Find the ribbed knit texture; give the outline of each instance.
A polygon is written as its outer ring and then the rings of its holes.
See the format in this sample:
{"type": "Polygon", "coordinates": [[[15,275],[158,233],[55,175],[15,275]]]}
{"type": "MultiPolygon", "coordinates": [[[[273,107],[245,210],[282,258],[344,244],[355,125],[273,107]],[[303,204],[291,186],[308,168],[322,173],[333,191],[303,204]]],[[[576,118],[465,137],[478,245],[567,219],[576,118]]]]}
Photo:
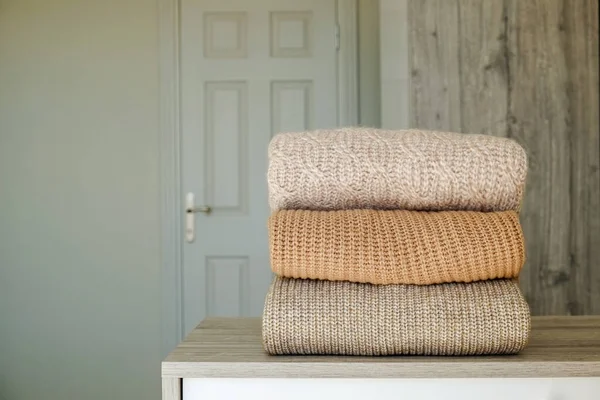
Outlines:
{"type": "Polygon", "coordinates": [[[373,208],[380,209],[429,210],[466,210],[489,211],[518,210],[522,199],[526,176],[527,164],[526,153],[518,143],[510,139],[486,135],[409,130],[391,131],[368,128],[341,128],[297,133],[279,133],[270,141],[269,149],[268,188],[271,209],[301,209],[324,210],[373,208]]]}
{"type": "Polygon", "coordinates": [[[283,278],[277,277],[272,283],[265,302],[262,333],[264,349],[271,354],[388,355],[472,355],[517,353],[526,346],[530,331],[530,319],[529,308],[514,280],[494,280],[471,283],[452,283],[422,286],[414,285],[378,285],[283,278]]]}
{"type": "Polygon", "coordinates": [[[495,212],[456,211],[428,212],[397,210],[376,210],[363,209],[334,211],[284,210],[276,211],[270,216],[268,226],[269,232],[271,265],[273,272],[283,277],[303,278],[383,284],[432,284],[448,282],[469,282],[489,279],[517,277],[524,263],[525,249],[522,231],[517,213],[513,211],[495,212]]]}

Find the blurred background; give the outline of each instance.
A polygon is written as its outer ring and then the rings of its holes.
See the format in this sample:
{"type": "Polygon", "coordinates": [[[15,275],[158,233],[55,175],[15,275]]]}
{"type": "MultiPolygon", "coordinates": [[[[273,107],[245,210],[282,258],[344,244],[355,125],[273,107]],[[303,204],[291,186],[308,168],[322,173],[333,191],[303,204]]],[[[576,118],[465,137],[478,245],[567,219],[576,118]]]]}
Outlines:
{"type": "Polygon", "coordinates": [[[208,315],[259,316],[270,277],[265,223],[268,213],[265,176],[267,143],[275,132],[357,124],[394,129],[411,127],[513,137],[529,154],[529,173],[521,217],[527,244],[527,261],[520,282],[534,315],[600,314],[600,148],[598,6],[597,0],[293,0],[0,0],[0,399],[124,398],[157,400],[160,396],[160,360],[195,324],[208,315]],[[195,207],[210,207],[211,213],[195,213],[193,241],[184,234],[190,223],[184,212],[188,193],[193,193],[195,207]]]}
{"type": "Polygon", "coordinates": [[[421,127],[485,133],[513,138],[526,148],[530,160],[525,198],[521,218],[527,243],[527,262],[520,282],[533,314],[600,314],[600,247],[597,242],[600,232],[600,166],[598,51],[598,3],[594,1],[472,1],[453,1],[411,1],[408,8],[411,50],[411,125],[421,127]]]}

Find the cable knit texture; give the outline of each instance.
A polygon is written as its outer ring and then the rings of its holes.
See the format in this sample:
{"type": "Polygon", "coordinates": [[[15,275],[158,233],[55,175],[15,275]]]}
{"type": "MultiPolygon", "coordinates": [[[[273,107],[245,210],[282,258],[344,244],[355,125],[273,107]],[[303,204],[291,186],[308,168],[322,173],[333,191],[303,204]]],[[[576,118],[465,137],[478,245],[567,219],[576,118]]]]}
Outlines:
{"type": "Polygon", "coordinates": [[[469,282],[489,279],[517,277],[524,263],[525,251],[523,236],[517,212],[511,211],[485,213],[472,211],[425,212],[398,210],[375,210],[364,209],[333,211],[283,210],[275,212],[270,216],[268,225],[269,231],[271,266],[274,273],[285,277],[360,282],[378,284],[432,284],[448,282],[469,282]]]}
{"type": "Polygon", "coordinates": [[[270,141],[268,175],[269,201],[271,209],[300,209],[323,210],[373,208],[380,209],[431,210],[465,210],[488,211],[519,210],[526,180],[527,160],[525,150],[514,140],[489,135],[411,130],[392,131],[361,127],[278,134],[270,141]]]}
{"type": "Polygon", "coordinates": [[[473,355],[518,353],[527,345],[530,330],[529,308],[514,280],[492,280],[473,283],[452,283],[422,286],[416,285],[382,285],[283,278],[277,277],[273,281],[267,296],[264,310],[262,335],[265,350],[271,354],[376,355],[473,355]]]}

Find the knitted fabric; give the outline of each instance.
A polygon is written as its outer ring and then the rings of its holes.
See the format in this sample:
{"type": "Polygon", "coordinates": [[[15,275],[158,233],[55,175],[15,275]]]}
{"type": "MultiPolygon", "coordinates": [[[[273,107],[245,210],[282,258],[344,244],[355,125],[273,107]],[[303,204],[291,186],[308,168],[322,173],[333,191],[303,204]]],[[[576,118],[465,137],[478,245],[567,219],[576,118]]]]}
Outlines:
{"type": "Polygon", "coordinates": [[[357,283],[294,279],[276,277],[269,290],[264,308],[262,336],[264,349],[271,354],[388,355],[471,355],[518,353],[527,345],[530,329],[529,308],[514,280],[491,280],[467,284],[455,283],[423,286],[413,285],[374,285],[357,283]]]}
{"type": "Polygon", "coordinates": [[[489,211],[518,210],[522,199],[527,171],[526,152],[514,140],[487,135],[410,130],[392,131],[363,127],[276,134],[270,143],[268,176],[269,202],[272,210],[285,209],[301,209],[324,210],[373,208],[380,209],[433,210],[466,210],[489,211]]]}
{"type": "Polygon", "coordinates": [[[400,210],[375,210],[363,209],[332,211],[282,210],[271,213],[268,225],[270,247],[271,269],[278,275],[286,277],[361,282],[377,284],[432,284],[448,282],[469,282],[488,279],[517,277],[524,264],[525,250],[523,234],[516,211],[493,212],[459,211],[425,212],[400,210]]]}

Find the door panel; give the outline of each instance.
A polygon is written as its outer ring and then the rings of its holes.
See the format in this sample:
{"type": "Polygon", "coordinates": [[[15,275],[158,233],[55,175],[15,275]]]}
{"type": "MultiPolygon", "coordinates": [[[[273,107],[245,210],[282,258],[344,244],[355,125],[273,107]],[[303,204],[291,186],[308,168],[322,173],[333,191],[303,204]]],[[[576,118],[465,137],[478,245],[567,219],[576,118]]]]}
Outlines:
{"type": "Polygon", "coordinates": [[[195,213],[195,241],[183,245],[184,330],[185,334],[206,316],[257,316],[262,313],[264,298],[272,277],[269,264],[266,222],[269,214],[266,180],[268,143],[274,133],[337,126],[337,72],[335,40],[336,5],[334,0],[181,0],[181,38],[182,180],[183,198],[188,191],[195,194],[196,206],[207,205],[211,207],[211,214],[195,213]]]}

